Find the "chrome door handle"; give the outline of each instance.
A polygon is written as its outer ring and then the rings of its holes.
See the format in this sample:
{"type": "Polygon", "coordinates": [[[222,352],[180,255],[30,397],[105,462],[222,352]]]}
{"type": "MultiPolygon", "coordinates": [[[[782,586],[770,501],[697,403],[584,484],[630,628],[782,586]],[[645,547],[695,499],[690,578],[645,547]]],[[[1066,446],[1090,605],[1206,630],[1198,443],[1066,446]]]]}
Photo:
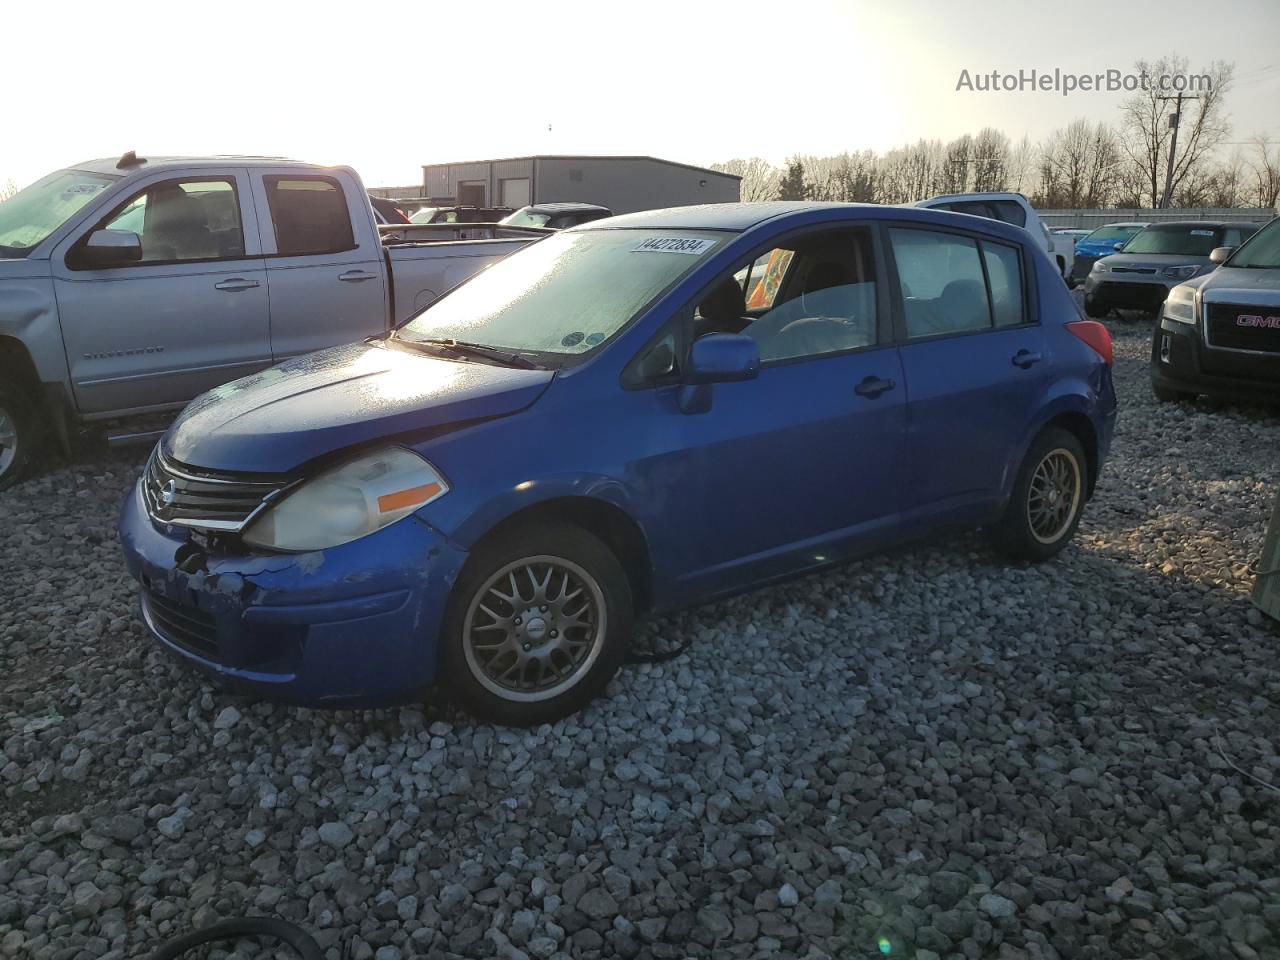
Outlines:
{"type": "Polygon", "coordinates": [[[1034,352],[1024,349],[1020,349],[1012,358],[1012,363],[1017,366],[1023,369],[1027,369],[1042,360],[1042,356],[1039,352],[1034,352]]]}
{"type": "Polygon", "coordinates": [[[257,287],[260,285],[258,281],[241,278],[232,278],[219,282],[214,285],[216,289],[230,291],[240,291],[257,287]]]}
{"type": "Polygon", "coordinates": [[[361,282],[366,280],[377,279],[378,274],[359,270],[351,270],[338,275],[338,279],[345,282],[361,282]]]}

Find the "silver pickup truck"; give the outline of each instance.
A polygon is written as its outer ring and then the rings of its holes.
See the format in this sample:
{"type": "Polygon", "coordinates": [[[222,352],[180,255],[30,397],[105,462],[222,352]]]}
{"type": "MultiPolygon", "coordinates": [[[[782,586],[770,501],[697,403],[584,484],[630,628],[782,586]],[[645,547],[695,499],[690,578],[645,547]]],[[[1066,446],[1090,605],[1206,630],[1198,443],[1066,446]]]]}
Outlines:
{"type": "Polygon", "coordinates": [[[362,182],[353,169],[262,158],[142,158],[128,154],[118,159],[90,161],[53,173],[0,204],[0,489],[16,481],[46,441],[66,451],[84,427],[111,424],[116,439],[142,435],[142,421],[178,409],[199,393],[302,353],[382,334],[488,264],[538,237],[539,231],[499,228],[485,234],[489,239],[452,239],[457,234],[379,230],[362,182]]]}

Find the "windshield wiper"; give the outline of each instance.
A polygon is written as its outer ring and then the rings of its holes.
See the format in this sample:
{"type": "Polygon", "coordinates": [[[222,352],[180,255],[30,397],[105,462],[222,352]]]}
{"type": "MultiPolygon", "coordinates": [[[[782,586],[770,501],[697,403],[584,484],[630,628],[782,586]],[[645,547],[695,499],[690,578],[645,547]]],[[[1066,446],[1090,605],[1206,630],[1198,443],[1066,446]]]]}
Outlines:
{"type": "Polygon", "coordinates": [[[528,369],[537,369],[539,365],[520,354],[481,344],[449,338],[404,338],[406,342],[425,344],[440,347],[459,355],[476,357],[497,362],[503,365],[528,369]]]}

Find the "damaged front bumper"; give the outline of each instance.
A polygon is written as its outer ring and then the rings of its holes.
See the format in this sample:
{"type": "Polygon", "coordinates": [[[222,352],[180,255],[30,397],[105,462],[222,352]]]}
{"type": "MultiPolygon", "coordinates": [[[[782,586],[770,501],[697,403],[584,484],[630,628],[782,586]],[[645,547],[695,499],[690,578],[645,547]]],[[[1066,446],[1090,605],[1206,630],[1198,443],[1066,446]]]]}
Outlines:
{"type": "Polygon", "coordinates": [[[157,524],[148,516],[138,488],[127,495],[118,524],[128,571],[139,581],[143,621],[163,647],[194,666],[267,697],[306,706],[341,707],[381,706],[416,699],[436,681],[438,638],[452,585],[467,555],[426,523],[412,516],[364,538],[331,549],[301,554],[237,553],[201,543],[185,528],[157,524]]]}

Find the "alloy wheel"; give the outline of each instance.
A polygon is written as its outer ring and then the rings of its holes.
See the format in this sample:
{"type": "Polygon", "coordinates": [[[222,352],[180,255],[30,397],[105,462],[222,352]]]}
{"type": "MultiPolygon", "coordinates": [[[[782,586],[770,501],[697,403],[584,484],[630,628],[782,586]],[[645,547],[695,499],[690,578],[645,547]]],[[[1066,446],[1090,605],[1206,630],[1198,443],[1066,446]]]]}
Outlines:
{"type": "Polygon", "coordinates": [[[595,578],[578,565],[564,558],[542,555],[511,561],[491,575],[472,596],[463,625],[463,645],[466,663],[476,680],[491,692],[504,699],[523,702],[547,700],[566,692],[582,679],[600,654],[607,624],[603,590],[595,578]]]}
{"type": "Polygon", "coordinates": [[[1067,449],[1057,448],[1048,452],[1036,467],[1029,487],[1026,508],[1029,527],[1036,540],[1043,544],[1053,544],[1070,529],[1078,510],[1082,494],[1081,470],[1077,458],[1067,449]]]}

